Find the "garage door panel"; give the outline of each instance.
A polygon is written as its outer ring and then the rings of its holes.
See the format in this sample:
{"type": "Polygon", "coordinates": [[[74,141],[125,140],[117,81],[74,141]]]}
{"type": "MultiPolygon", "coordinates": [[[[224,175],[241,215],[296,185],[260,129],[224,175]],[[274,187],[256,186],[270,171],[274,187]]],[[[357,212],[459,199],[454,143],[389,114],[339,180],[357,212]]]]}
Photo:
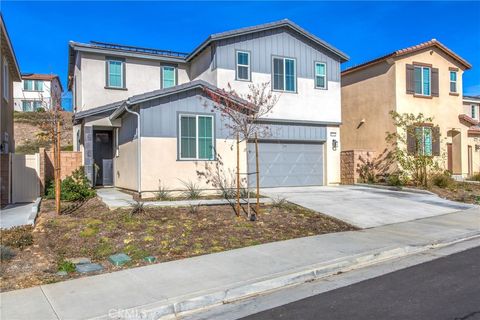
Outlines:
{"type": "MultiPolygon", "coordinates": [[[[294,186],[323,185],[323,144],[264,143],[259,143],[259,153],[260,183],[261,187],[294,186]]],[[[248,160],[249,172],[255,172],[255,144],[248,144],[248,160]]],[[[256,175],[250,175],[250,185],[255,187],[256,181],[256,175]]]]}

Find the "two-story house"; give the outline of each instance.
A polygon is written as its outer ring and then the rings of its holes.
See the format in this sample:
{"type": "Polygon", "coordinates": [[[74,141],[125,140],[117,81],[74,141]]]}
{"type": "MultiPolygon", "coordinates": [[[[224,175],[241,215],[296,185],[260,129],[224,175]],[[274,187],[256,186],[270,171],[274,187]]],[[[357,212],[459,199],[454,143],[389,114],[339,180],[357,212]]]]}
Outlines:
{"type": "Polygon", "coordinates": [[[14,109],[17,111],[24,112],[35,111],[39,109],[43,109],[46,110],[51,108],[52,104],[60,104],[63,89],[59,78],[57,75],[39,74],[33,73],[25,74],[25,73],[21,75],[21,81],[14,84],[14,109]]]}
{"type": "MultiPolygon", "coordinates": [[[[259,144],[261,181],[262,187],[339,184],[339,147],[341,114],[340,89],[340,64],[348,59],[344,53],[288,20],[275,22],[216,34],[210,36],[190,53],[183,53],[94,42],[87,44],[69,42],[69,88],[72,92],[75,113],[74,120],[74,148],[83,152],[87,176],[98,185],[113,185],[146,194],[157,191],[160,182],[171,189],[183,189],[182,181],[198,181],[197,170],[201,169],[205,161],[214,161],[221,156],[225,172],[236,172],[235,140],[226,129],[224,116],[205,106],[212,102],[205,91],[216,92],[229,86],[240,94],[248,94],[250,84],[269,83],[270,89],[279,99],[272,112],[262,120],[271,128],[272,135],[262,138],[259,144]]],[[[243,141],[241,148],[241,172],[254,171],[254,157],[248,156],[253,150],[251,143],[243,141]]]]}
{"type": "Polygon", "coordinates": [[[378,155],[383,153],[391,147],[386,141],[386,132],[396,132],[390,112],[423,114],[427,117],[433,117],[433,123],[439,126],[439,133],[432,129],[431,124],[418,124],[422,133],[421,138],[414,142],[408,152],[422,152],[436,156],[444,156],[445,160],[444,167],[455,175],[464,177],[480,170],[477,164],[474,168],[473,159],[479,155],[472,144],[469,134],[470,126],[461,115],[463,111],[462,96],[462,76],[464,71],[471,68],[470,64],[438,41],[433,39],[424,43],[397,51],[342,71],[342,120],[341,133],[342,151],[357,149],[373,151],[378,155]]]}
{"type": "Polygon", "coordinates": [[[0,12],[0,92],[0,207],[11,202],[11,167],[10,154],[14,152],[14,147],[13,102],[13,90],[14,82],[20,81],[20,73],[18,63],[4,22],[3,17],[0,12]]]}

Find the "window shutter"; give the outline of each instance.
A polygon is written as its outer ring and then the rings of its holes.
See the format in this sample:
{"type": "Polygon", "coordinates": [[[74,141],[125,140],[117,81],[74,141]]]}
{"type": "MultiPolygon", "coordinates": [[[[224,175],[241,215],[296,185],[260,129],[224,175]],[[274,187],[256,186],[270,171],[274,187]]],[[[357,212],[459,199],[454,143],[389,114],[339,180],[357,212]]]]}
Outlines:
{"type": "Polygon", "coordinates": [[[432,152],[434,156],[440,156],[440,134],[439,127],[433,127],[432,130],[433,139],[432,144],[432,152]]]}
{"type": "Polygon", "coordinates": [[[407,64],[406,67],[406,93],[409,94],[414,94],[414,66],[410,64],[407,64]]]}
{"type": "Polygon", "coordinates": [[[431,81],[431,93],[433,97],[439,97],[439,69],[437,68],[432,68],[431,81]]]}
{"type": "Polygon", "coordinates": [[[410,155],[412,155],[416,154],[416,141],[415,128],[412,126],[411,126],[407,128],[407,153],[410,155]]]}

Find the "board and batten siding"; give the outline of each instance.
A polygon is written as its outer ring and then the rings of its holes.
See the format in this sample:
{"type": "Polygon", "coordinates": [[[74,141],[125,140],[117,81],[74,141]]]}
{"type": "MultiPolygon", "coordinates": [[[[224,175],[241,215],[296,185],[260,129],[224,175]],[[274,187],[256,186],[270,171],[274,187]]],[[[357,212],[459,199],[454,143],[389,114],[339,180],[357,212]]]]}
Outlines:
{"type": "Polygon", "coordinates": [[[325,62],[327,65],[327,77],[328,81],[340,82],[340,61],[338,57],[324,49],[310,40],[303,37],[285,28],[258,32],[253,34],[244,35],[222,40],[220,40],[216,46],[213,65],[219,68],[235,70],[235,50],[242,50],[249,51],[251,55],[251,72],[271,74],[272,64],[272,56],[276,56],[287,57],[296,59],[297,73],[297,77],[312,79],[314,78],[314,62],[325,62]]]}
{"type": "Polygon", "coordinates": [[[118,144],[121,145],[131,141],[135,139],[136,138],[137,124],[137,117],[134,115],[129,113],[125,113],[122,117],[121,119],[122,123],[121,127],[119,128],[118,137],[118,144]]]}

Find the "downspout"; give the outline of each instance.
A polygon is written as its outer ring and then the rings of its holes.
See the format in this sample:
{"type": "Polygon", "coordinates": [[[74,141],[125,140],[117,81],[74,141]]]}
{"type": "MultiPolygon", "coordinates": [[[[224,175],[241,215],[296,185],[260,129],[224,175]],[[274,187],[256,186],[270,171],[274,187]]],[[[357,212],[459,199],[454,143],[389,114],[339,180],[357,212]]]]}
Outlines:
{"type": "Polygon", "coordinates": [[[137,175],[138,193],[141,198],[141,163],[142,159],[141,150],[141,121],[140,114],[137,112],[133,111],[128,108],[128,103],[126,103],[125,106],[125,111],[134,115],[137,117],[137,175]]]}

